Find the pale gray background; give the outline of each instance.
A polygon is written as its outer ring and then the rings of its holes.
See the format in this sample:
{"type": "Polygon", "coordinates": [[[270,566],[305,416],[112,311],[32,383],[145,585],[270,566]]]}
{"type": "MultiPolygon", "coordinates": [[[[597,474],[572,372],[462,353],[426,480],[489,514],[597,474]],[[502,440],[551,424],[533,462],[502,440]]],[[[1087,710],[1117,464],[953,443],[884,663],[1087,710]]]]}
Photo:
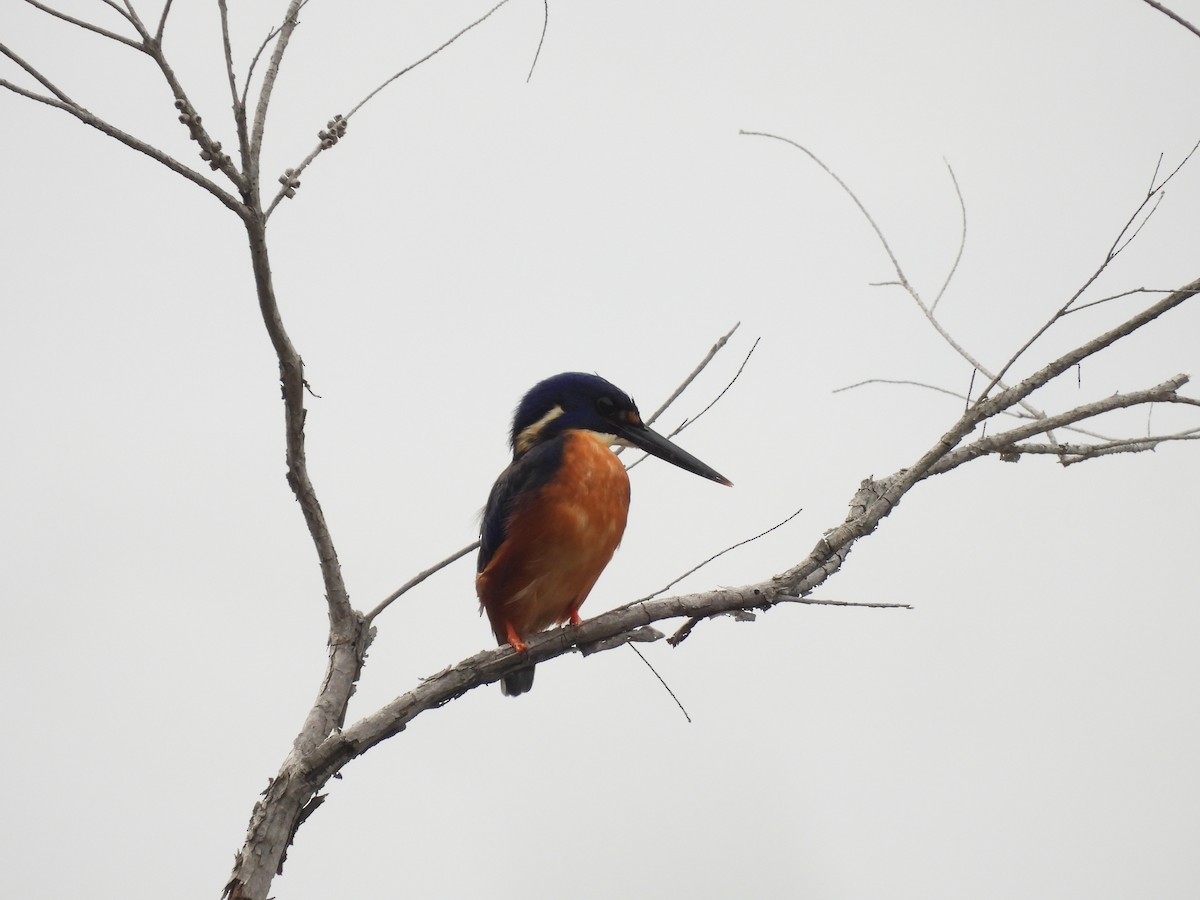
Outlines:
{"type": "MultiPolygon", "coordinates": [[[[737,131],[769,130],[808,144],[850,181],[887,231],[915,283],[932,295],[956,253],[959,211],[942,158],[954,165],[968,206],[970,240],[943,312],[948,327],[995,366],[1091,273],[1147,187],[1160,152],[1173,166],[1199,138],[1200,40],[1136,0],[1006,2],[552,3],[547,41],[531,84],[524,81],[541,27],[541,3],[521,0],[368,105],[271,223],[273,261],[282,308],[316,391],[308,421],[311,463],[356,604],[369,608],[409,576],[471,540],[489,484],[505,463],[507,418],[523,389],[561,369],[598,370],[652,409],[736,320],[738,338],[664,423],[693,413],[723,385],[756,335],[764,340],[739,384],[681,443],[738,483],[728,491],[653,461],[637,470],[627,540],[584,610],[593,614],[654,589],[696,561],[804,507],[788,527],[707,567],[682,588],[748,583],[791,565],[841,516],[859,480],[910,464],[954,420],[960,403],[897,386],[830,392],[865,377],[919,378],[963,391],[971,376],[897,289],[867,286],[892,277],[886,259],[848,198],[799,152],[737,131]]],[[[1048,460],[982,461],[918,488],[820,594],[841,599],[915,603],[913,612],[784,607],[754,624],[706,623],[682,648],[648,650],[696,720],[689,726],[632,652],[557,660],[519,702],[478,690],[352,764],[302,832],[272,893],[283,900],[342,897],[1186,898],[1200,896],[1200,732],[1197,728],[1196,445],[1062,469],[1048,460]]],[[[3,893],[13,897],[215,897],[257,796],[285,753],[322,674],[326,617],[313,552],[285,482],[276,362],[257,316],[243,236],[232,214],[178,177],[60,114],[2,94],[3,287],[0,536],[4,565],[3,893]]],[[[304,157],[325,121],[486,9],[487,3],[312,2],[284,66],[265,153],[270,177],[304,157]]],[[[150,62],[4,0],[0,35],[90,108],[200,166],[150,62]]],[[[358,716],[491,641],[464,561],[397,603],[384,617],[351,715],[358,716]]],[[[1050,409],[1156,383],[1200,363],[1200,306],[1193,303],[1083,367],[1080,379],[1035,398],[1050,409]]],[[[1197,276],[1200,160],[1180,175],[1156,217],[1096,290],[1176,286],[1197,276]]],[[[167,44],[211,131],[233,145],[213,4],[179,3],[167,44]]],[[[1136,298],[1071,317],[1028,357],[1041,361],[1128,315],[1136,298]]],[[[283,4],[233,4],[236,54],[244,62],[283,4]]],[[[1156,410],[1155,427],[1196,423],[1185,411],[1156,410]]],[[[1112,420],[1109,430],[1144,433],[1141,412],[1112,420]]],[[[117,28],[100,3],[69,7],[117,28]]],[[[1177,12],[1200,22],[1200,2],[1175,0],[1177,12]]]]}

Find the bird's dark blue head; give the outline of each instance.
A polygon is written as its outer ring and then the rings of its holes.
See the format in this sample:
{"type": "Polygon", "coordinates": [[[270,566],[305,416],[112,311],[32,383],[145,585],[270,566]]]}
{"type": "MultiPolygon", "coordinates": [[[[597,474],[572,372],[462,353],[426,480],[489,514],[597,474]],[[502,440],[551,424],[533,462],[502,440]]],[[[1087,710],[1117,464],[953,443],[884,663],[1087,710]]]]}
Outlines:
{"type": "Polygon", "coordinates": [[[726,485],[732,485],[727,479],[644,424],[634,401],[623,391],[599,376],[585,373],[569,372],[553,376],[538,383],[523,397],[515,413],[510,440],[515,456],[520,456],[533,447],[551,440],[568,431],[581,430],[608,436],[611,442],[636,447],[695,474],[726,485]]]}

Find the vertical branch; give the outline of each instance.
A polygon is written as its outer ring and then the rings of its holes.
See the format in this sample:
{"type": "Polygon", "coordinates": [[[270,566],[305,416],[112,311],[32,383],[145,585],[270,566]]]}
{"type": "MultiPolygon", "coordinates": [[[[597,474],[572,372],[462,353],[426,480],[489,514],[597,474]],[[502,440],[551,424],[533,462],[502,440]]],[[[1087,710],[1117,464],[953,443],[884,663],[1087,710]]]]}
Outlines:
{"type": "Polygon", "coordinates": [[[307,470],[304,427],[306,415],[304,403],[305,382],[302,359],[292,343],[283,323],[274,292],[266,239],[266,226],[261,214],[248,217],[246,224],[257,293],[263,321],[278,358],[285,413],[287,480],[299,503],[318,555],[332,624],[336,627],[354,616],[341,574],[339,561],[323,512],[307,470]]]}
{"type": "Polygon", "coordinates": [[[252,171],[246,173],[253,193],[257,198],[259,187],[259,160],[263,135],[268,107],[283,56],[293,32],[298,24],[298,14],[304,0],[289,0],[289,4],[274,47],[260,90],[253,123],[253,129],[250,144],[250,157],[252,161],[252,171]]]}
{"type": "Polygon", "coordinates": [[[236,76],[234,68],[231,39],[230,34],[228,9],[226,0],[218,0],[226,72],[231,94],[232,111],[234,116],[243,173],[248,173],[250,169],[250,152],[244,94],[239,95],[236,85],[236,76]]]}
{"type": "Polygon", "coordinates": [[[323,782],[311,778],[307,761],[316,747],[344,723],[348,704],[361,672],[373,633],[368,621],[351,607],[333,541],[308,471],[305,450],[305,383],[302,360],[284,328],[273,287],[266,237],[266,223],[259,208],[245,219],[252,265],[262,319],[278,358],[285,413],[287,479],[301,509],[318,555],[326,594],[330,624],[327,669],[316,698],[279,771],[252,812],[244,846],[237,856],[224,896],[230,900],[265,900],[274,876],[281,871],[286,852],[301,822],[324,799],[316,793],[323,782]]]}

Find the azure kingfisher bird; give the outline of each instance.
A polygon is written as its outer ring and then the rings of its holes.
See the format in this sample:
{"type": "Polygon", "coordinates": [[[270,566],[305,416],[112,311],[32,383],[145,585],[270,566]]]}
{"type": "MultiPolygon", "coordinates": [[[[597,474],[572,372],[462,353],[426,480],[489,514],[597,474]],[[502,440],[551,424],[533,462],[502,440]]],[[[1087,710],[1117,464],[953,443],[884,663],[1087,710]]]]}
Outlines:
{"type": "MultiPolygon", "coordinates": [[[[579,610],[618,546],[625,530],[630,499],[629,479],[611,444],[638,448],[697,475],[731,487],[731,481],[645,425],[632,398],[605,379],[594,375],[569,371],[539,382],[523,397],[515,413],[510,437],[513,459],[492,487],[482,518],[476,581],[477,593],[499,645],[509,644],[516,652],[525,651],[527,638],[558,623],[580,624],[579,610]]],[[[502,692],[510,697],[522,694],[533,686],[533,665],[503,677],[502,692]]]]}

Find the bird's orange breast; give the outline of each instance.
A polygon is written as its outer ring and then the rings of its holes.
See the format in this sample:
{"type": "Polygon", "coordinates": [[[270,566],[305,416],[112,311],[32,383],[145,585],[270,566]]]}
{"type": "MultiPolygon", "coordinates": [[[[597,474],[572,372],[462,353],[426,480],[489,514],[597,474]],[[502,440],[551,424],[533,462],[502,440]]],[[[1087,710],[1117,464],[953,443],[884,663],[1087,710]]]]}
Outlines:
{"type": "Polygon", "coordinates": [[[504,540],[477,579],[477,591],[500,644],[510,639],[510,631],[522,639],[555,624],[578,619],[578,611],[620,543],[626,524],[630,496],[629,481],[623,466],[601,437],[589,432],[575,431],[565,434],[561,463],[556,473],[531,496],[520,499],[507,523],[504,540]]]}

